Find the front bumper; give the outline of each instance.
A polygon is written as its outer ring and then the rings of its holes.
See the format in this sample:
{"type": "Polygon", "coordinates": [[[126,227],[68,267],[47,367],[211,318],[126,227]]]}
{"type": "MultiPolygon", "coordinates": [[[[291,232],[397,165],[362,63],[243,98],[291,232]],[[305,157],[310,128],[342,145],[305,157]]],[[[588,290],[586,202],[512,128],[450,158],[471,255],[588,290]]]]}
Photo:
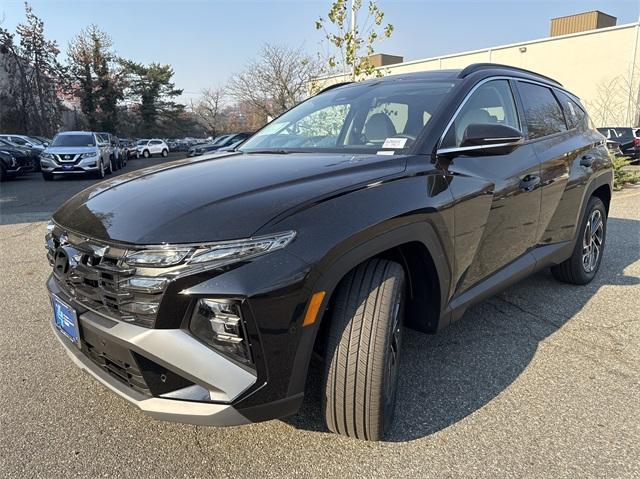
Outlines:
{"type": "Polygon", "coordinates": [[[71,163],[60,163],[55,160],[47,158],[40,160],[41,169],[43,172],[55,174],[77,174],[90,173],[98,171],[100,158],[98,155],[94,157],[87,158],[71,163]]]}
{"type": "MultiPolygon", "coordinates": [[[[150,329],[106,318],[96,313],[77,308],[81,339],[81,350],[61,334],[51,321],[51,326],[55,335],[75,364],[86,371],[100,382],[153,418],[199,425],[224,426],[239,425],[251,422],[230,403],[256,382],[256,375],[237,365],[198,341],[182,329],[150,329]],[[158,395],[152,391],[131,387],[109,368],[95,361],[89,351],[94,349],[84,341],[89,336],[92,343],[98,343],[106,349],[113,345],[112,349],[123,351],[132,358],[142,358],[145,363],[154,364],[160,369],[192,385],[191,388],[209,392],[211,402],[178,399],[187,388],[158,395]]],[[[47,284],[49,291],[73,306],[77,306],[56,284],[51,277],[47,284]]],[[[112,357],[109,361],[112,365],[119,361],[112,357]]]]}

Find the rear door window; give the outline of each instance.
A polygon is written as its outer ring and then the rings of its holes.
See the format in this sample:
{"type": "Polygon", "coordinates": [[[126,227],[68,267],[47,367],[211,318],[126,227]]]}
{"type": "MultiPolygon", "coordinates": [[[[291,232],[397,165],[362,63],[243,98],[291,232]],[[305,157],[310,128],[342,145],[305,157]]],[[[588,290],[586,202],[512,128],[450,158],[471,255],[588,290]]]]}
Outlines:
{"type": "Polygon", "coordinates": [[[540,138],[567,130],[563,112],[550,88],[527,82],[518,81],[518,87],[524,108],[525,119],[530,139],[540,138]]]}

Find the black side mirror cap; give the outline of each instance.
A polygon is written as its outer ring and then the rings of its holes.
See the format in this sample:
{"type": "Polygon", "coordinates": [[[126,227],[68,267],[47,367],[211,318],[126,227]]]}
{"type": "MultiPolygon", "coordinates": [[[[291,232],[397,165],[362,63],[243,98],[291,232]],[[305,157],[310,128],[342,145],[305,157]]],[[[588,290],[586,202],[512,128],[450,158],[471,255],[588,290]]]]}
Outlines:
{"type": "Polygon", "coordinates": [[[524,142],[524,137],[521,131],[509,126],[495,123],[483,123],[481,124],[471,124],[467,126],[463,134],[463,138],[459,147],[445,148],[438,149],[437,154],[443,156],[456,156],[464,154],[470,156],[497,155],[507,154],[513,151],[524,142]]]}

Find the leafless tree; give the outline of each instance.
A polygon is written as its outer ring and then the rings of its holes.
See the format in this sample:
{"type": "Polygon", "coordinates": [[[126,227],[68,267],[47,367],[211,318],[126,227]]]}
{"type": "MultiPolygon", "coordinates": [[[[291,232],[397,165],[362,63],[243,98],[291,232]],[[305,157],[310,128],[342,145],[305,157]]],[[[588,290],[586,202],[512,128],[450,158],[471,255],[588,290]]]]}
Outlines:
{"type": "Polygon", "coordinates": [[[640,120],[640,66],[636,65],[635,68],[630,67],[626,72],[598,83],[596,95],[593,100],[585,102],[591,117],[596,126],[635,126],[639,124],[640,120]]]}
{"type": "Polygon", "coordinates": [[[201,91],[200,97],[196,101],[191,103],[191,109],[198,121],[213,137],[225,131],[225,99],[226,93],[224,87],[211,87],[201,91]]]}
{"type": "Polygon", "coordinates": [[[260,116],[265,120],[277,116],[295,105],[308,96],[310,82],[317,77],[322,68],[318,61],[306,54],[299,48],[292,48],[280,45],[264,44],[258,57],[248,63],[244,71],[233,76],[229,83],[228,92],[238,103],[250,105],[255,114],[260,116]]]}

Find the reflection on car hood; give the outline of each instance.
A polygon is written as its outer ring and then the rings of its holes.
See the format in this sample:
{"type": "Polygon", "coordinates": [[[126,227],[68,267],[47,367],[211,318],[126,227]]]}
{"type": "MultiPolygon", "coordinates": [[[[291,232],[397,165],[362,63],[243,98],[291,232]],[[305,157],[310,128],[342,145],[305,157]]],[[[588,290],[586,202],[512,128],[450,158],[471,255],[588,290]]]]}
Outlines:
{"type": "Polygon", "coordinates": [[[253,154],[231,153],[226,155],[206,156],[199,160],[185,159],[136,171],[97,184],[79,193],[64,204],[53,216],[54,221],[70,230],[98,239],[140,244],[185,243],[205,242],[250,237],[262,226],[277,215],[304,204],[312,204],[337,192],[342,192],[361,187],[372,181],[404,171],[406,159],[398,156],[336,154],[253,154]]]}

